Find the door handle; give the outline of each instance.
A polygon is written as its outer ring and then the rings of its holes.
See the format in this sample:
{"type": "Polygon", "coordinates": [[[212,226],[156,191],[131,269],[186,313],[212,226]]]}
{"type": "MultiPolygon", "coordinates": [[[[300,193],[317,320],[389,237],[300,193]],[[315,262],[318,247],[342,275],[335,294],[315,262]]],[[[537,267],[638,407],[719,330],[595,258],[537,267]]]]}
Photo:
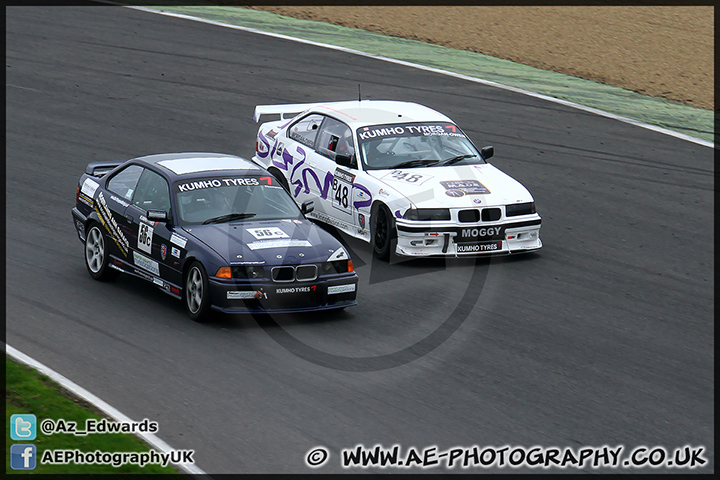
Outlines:
{"type": "Polygon", "coordinates": [[[125,217],[128,222],[131,223],[132,223],[134,219],[132,215],[128,214],[125,217]]]}

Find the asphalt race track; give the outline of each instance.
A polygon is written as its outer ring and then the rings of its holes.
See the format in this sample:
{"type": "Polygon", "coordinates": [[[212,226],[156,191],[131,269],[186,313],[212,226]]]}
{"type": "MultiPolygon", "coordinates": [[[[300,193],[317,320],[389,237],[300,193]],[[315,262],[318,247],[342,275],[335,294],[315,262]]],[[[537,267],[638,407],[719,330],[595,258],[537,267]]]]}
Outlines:
{"type": "MultiPolygon", "coordinates": [[[[197,465],[208,473],[404,472],[408,470],[342,469],[339,452],[359,445],[444,450],[457,446],[626,447],[704,447],[708,463],[692,472],[714,472],[713,191],[713,151],[709,148],[530,97],[449,77],[313,46],[124,8],[96,7],[6,7],[6,331],[7,343],[65,375],[134,419],[159,421],[158,436],[177,449],[194,449],[197,465]],[[415,101],[443,111],[463,127],[478,146],[493,144],[496,153],[491,162],[528,186],[543,218],[543,249],[538,254],[489,260],[417,260],[390,265],[373,262],[369,246],[348,239],[360,277],[359,305],[338,314],[285,316],[268,319],[222,316],[203,326],[186,317],[182,304],[138,280],[123,277],[111,284],[95,283],[86,272],[71,217],[78,177],[88,162],[175,151],[211,151],[252,156],[257,126],[251,118],[256,104],[355,99],[359,82],[365,98],[415,101]],[[316,471],[305,466],[305,454],[319,445],[331,451],[329,461],[316,471]]],[[[453,469],[457,472],[547,472],[529,468],[453,469]]]]}

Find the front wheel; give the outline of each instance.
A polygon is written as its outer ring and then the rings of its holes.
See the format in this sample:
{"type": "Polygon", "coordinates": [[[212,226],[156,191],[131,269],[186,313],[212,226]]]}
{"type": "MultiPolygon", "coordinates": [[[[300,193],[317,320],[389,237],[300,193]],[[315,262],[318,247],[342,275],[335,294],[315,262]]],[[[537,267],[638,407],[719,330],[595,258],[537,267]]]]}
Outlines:
{"type": "Polygon", "coordinates": [[[208,275],[200,262],[194,260],[189,269],[186,278],[184,293],[186,307],[188,314],[193,321],[202,322],[208,320],[210,308],[208,275]]]}
{"type": "Polygon", "coordinates": [[[86,233],[85,248],[85,254],[84,256],[86,268],[93,279],[101,281],[109,280],[117,277],[120,272],[109,267],[109,255],[106,246],[105,237],[98,224],[92,223],[86,233]]]}
{"type": "Polygon", "coordinates": [[[394,223],[391,214],[385,205],[380,205],[373,216],[372,227],[372,241],[374,253],[382,260],[389,260],[392,248],[393,241],[397,236],[394,223]]]}

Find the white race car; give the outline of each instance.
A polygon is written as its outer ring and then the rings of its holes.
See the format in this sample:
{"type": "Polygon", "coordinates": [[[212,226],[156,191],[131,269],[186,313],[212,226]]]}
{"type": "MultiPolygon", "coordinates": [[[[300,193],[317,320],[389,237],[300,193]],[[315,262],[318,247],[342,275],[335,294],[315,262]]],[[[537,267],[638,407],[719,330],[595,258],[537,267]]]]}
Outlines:
{"type": "Polygon", "coordinates": [[[537,214],[533,197],[524,186],[486,161],[493,155],[493,147],[477,148],[450,118],[425,106],[406,102],[364,100],[306,104],[260,105],[255,108],[255,122],[264,114],[280,115],[280,119],[260,124],[253,161],[272,172],[299,204],[313,199],[316,207],[308,216],[353,236],[372,243],[375,253],[386,260],[392,251],[401,256],[449,256],[522,253],[538,250],[543,246],[539,236],[541,217],[537,214]]]}

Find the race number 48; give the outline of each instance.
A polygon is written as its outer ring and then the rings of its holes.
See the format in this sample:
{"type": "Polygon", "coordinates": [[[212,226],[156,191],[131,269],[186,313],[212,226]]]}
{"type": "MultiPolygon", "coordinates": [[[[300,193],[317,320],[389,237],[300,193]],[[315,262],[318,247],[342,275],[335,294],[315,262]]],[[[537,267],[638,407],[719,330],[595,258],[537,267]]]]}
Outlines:
{"type": "Polygon", "coordinates": [[[347,211],[350,209],[350,202],[349,198],[351,187],[351,185],[344,181],[336,177],[333,181],[333,206],[339,209],[347,211]]]}
{"type": "Polygon", "coordinates": [[[416,174],[411,175],[407,172],[399,171],[395,171],[391,174],[394,180],[403,181],[410,183],[417,183],[422,179],[422,175],[416,174]]]}

